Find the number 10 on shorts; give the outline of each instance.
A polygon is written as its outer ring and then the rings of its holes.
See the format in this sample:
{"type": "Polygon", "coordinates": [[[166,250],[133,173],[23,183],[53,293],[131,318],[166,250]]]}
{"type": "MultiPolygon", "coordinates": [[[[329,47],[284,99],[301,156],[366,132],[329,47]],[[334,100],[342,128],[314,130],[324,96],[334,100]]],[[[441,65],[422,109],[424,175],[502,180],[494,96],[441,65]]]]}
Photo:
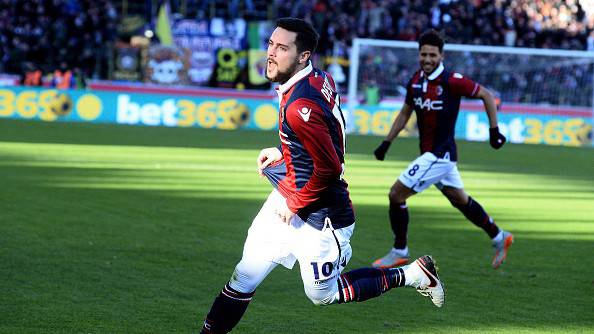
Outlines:
{"type": "Polygon", "coordinates": [[[321,273],[323,277],[330,277],[333,271],[333,266],[334,266],[332,262],[326,262],[322,264],[321,268],[318,266],[320,265],[316,262],[312,262],[310,263],[312,266],[315,280],[319,280],[320,278],[320,269],[321,269],[321,273]]]}

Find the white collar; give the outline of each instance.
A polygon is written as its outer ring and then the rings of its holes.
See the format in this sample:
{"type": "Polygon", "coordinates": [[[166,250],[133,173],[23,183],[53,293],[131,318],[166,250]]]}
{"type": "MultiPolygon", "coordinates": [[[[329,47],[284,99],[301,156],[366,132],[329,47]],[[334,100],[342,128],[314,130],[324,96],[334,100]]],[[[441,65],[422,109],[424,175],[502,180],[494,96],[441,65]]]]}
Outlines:
{"type": "Polygon", "coordinates": [[[285,83],[277,87],[277,91],[279,94],[283,94],[291,88],[294,84],[308,75],[313,69],[313,67],[311,61],[308,61],[308,66],[301,70],[295,74],[285,83]]]}
{"type": "MultiPolygon", "coordinates": [[[[444,67],[443,63],[439,63],[441,64],[428,76],[428,80],[430,81],[434,80],[444,71],[444,67]]],[[[421,73],[421,77],[424,77],[425,74],[422,70],[421,73]]]]}

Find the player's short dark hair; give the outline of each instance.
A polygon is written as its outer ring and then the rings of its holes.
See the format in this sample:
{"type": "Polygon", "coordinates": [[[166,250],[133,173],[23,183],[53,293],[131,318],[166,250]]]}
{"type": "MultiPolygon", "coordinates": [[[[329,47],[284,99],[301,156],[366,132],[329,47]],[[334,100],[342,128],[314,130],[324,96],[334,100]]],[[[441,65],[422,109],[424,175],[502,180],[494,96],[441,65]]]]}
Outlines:
{"type": "Polygon", "coordinates": [[[419,38],[418,42],[419,46],[419,50],[423,45],[430,45],[438,47],[440,53],[444,52],[443,51],[444,43],[445,43],[444,39],[439,32],[433,29],[432,29],[425,31],[419,38]]]}
{"type": "Polygon", "coordinates": [[[302,19],[296,18],[286,17],[288,18],[281,18],[276,21],[276,26],[293,32],[297,33],[295,44],[296,44],[298,53],[309,51],[313,54],[316,50],[319,38],[319,35],[314,28],[312,24],[302,19]]]}

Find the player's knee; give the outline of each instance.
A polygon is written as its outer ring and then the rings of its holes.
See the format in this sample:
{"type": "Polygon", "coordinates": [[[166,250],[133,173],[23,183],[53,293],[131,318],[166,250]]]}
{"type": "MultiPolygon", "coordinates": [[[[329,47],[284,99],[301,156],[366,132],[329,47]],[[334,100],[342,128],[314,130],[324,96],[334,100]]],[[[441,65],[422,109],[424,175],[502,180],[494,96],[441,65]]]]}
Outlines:
{"type": "Polygon", "coordinates": [[[396,203],[400,203],[403,202],[400,197],[398,192],[393,188],[392,188],[389,193],[388,197],[389,197],[390,202],[396,203]]]}
{"type": "Polygon", "coordinates": [[[307,296],[314,305],[319,306],[325,306],[333,304],[337,302],[338,300],[337,296],[337,292],[326,289],[322,290],[311,287],[305,287],[305,292],[307,296]]]}
{"type": "Polygon", "coordinates": [[[254,291],[257,287],[261,281],[260,275],[248,265],[242,262],[240,262],[236,267],[230,280],[229,283],[231,287],[240,292],[247,293],[254,291]]]}

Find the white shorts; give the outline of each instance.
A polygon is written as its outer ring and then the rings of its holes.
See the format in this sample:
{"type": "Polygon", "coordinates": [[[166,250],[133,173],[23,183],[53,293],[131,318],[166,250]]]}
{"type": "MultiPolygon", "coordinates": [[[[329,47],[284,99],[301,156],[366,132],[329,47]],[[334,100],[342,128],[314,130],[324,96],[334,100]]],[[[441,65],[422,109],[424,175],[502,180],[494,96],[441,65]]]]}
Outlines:
{"type": "Polygon", "coordinates": [[[413,161],[401,174],[398,179],[406,186],[418,193],[435,184],[437,188],[441,189],[445,186],[461,189],[464,187],[456,163],[444,158],[439,158],[430,152],[426,152],[413,161]]]}
{"type": "Polygon", "coordinates": [[[271,271],[275,265],[266,267],[261,264],[265,262],[271,262],[275,264],[280,264],[289,269],[294,266],[295,261],[299,261],[302,279],[307,292],[312,289],[327,292],[337,290],[337,279],[351,258],[352,250],[350,243],[350,238],[354,229],[354,224],[344,228],[334,230],[330,224],[321,231],[310,226],[297,216],[293,218],[291,226],[282,222],[276,212],[277,208],[282,208],[286,206],[286,200],[277,190],[273,190],[252,223],[244,247],[242,260],[238,266],[242,272],[250,272],[250,276],[260,282],[271,271]],[[260,279],[255,278],[259,275],[263,275],[260,279]]]}

